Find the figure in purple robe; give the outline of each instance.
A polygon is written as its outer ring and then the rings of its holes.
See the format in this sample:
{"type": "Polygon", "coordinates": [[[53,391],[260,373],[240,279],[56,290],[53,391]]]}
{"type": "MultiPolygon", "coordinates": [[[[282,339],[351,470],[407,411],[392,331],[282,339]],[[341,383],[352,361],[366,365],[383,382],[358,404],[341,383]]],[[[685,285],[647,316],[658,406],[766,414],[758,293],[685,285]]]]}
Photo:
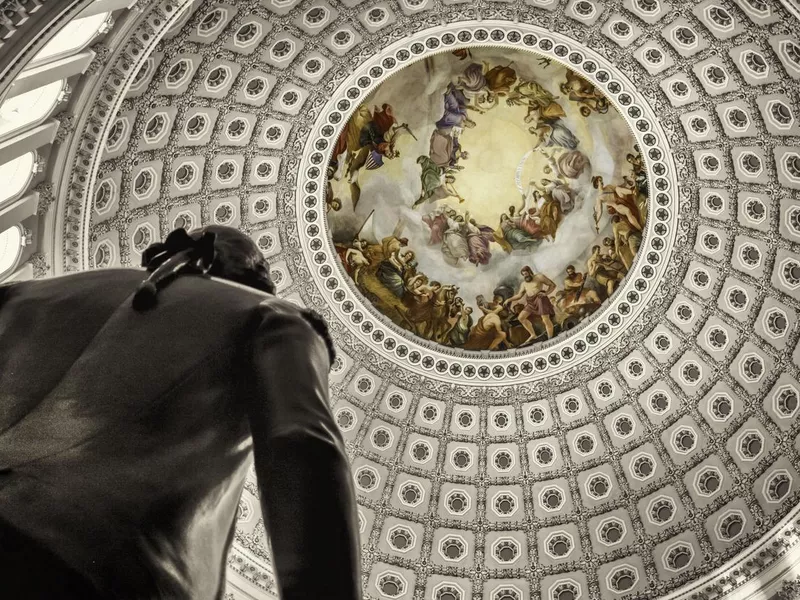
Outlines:
{"type": "Polygon", "coordinates": [[[473,122],[468,119],[467,110],[468,100],[462,91],[450,83],[447,88],[443,96],[444,102],[444,107],[443,116],[435,123],[436,129],[445,130],[455,127],[463,127],[473,122]]]}
{"type": "Polygon", "coordinates": [[[464,71],[462,75],[458,78],[459,85],[467,92],[477,93],[483,91],[487,86],[487,81],[483,71],[484,67],[478,63],[471,63],[464,71]]]}

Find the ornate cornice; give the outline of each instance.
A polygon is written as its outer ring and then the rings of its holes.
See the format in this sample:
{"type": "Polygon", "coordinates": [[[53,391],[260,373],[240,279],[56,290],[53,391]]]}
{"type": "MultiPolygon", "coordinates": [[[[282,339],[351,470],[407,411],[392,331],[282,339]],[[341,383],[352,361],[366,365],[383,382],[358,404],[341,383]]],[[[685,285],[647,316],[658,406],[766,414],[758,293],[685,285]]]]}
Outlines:
{"type": "Polygon", "coordinates": [[[800,1],[796,0],[779,0],[787,10],[798,19],[800,19],[800,1]]]}
{"type": "Polygon", "coordinates": [[[13,80],[36,53],[65,25],[94,0],[32,0],[28,2],[17,0],[3,0],[0,4],[0,25],[3,29],[3,46],[0,55],[0,101],[5,95],[6,91],[13,80]]]}
{"type": "Polygon", "coordinates": [[[35,279],[45,278],[51,274],[51,267],[46,256],[44,254],[37,252],[32,255],[28,260],[33,269],[33,274],[35,279]]]}
{"type": "Polygon", "coordinates": [[[88,227],[91,216],[91,199],[97,171],[110,124],[124,98],[124,94],[133,78],[169,28],[180,18],[182,10],[190,4],[190,0],[162,0],[145,6],[126,15],[102,44],[105,63],[96,62],[96,70],[85,78],[80,89],[74,95],[72,105],[74,109],[74,134],[65,136],[58,150],[53,178],[56,183],[56,196],[65,198],[61,213],[56,216],[53,233],[54,268],[57,274],[88,269],[88,227]],[[83,240],[78,247],[72,244],[77,240],[83,240]]]}

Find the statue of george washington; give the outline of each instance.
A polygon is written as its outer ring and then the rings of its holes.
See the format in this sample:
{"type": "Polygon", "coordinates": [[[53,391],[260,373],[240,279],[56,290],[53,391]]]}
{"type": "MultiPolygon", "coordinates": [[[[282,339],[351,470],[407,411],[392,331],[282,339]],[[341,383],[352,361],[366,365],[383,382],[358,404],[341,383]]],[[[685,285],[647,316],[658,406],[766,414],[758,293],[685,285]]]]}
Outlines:
{"type": "Polygon", "coordinates": [[[266,262],[253,240],[233,228],[209,226],[188,234],[180,228],[144,251],[142,261],[150,276],[137,269],[94,270],[57,278],[0,285],[0,581],[9,598],[142,599],[211,599],[223,596],[227,552],[234,534],[239,497],[253,456],[281,600],[361,599],[358,531],[352,480],[343,442],[328,406],[328,372],[334,352],[324,323],[319,316],[276,298],[266,262]]]}

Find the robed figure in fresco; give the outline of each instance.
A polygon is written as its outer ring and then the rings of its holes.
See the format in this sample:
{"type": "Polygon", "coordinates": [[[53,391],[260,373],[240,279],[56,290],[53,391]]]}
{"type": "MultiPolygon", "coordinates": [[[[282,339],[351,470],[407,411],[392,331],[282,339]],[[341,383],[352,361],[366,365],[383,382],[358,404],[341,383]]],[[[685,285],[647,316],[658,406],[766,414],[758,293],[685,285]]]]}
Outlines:
{"type": "Polygon", "coordinates": [[[210,226],[189,234],[181,229],[143,252],[145,269],[108,269],[0,286],[0,575],[4,597],[49,600],[149,599],[196,600],[223,598],[227,551],[233,538],[240,495],[254,456],[265,527],[270,539],[278,592],[283,600],[361,599],[361,586],[357,516],[351,474],[342,439],[328,405],[328,372],[334,353],[322,319],[276,297],[262,253],[248,236],[232,228],[210,226]]]}
{"type": "MultiPolygon", "coordinates": [[[[350,192],[353,209],[357,206],[361,195],[361,186],[359,182],[359,175],[362,169],[376,170],[384,165],[384,160],[398,158],[400,154],[396,147],[397,138],[404,132],[414,137],[407,124],[398,123],[391,105],[385,102],[379,107],[375,105],[372,110],[362,104],[351,118],[337,140],[333,153],[332,160],[344,173],[350,185],[350,192]],[[341,165],[339,163],[341,156],[345,156],[341,165]]],[[[341,174],[337,173],[331,178],[339,179],[341,174]]],[[[329,196],[333,194],[332,189],[328,189],[329,196]]]]}

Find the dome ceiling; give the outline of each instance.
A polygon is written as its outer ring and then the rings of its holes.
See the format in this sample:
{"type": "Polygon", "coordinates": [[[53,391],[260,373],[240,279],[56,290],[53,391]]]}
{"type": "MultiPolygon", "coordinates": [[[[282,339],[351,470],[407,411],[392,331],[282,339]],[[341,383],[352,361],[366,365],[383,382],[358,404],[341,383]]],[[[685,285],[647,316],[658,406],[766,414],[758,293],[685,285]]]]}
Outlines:
{"type": "Polygon", "coordinates": [[[531,345],[571,330],[612,295],[633,264],[641,242],[647,211],[647,182],[642,159],[626,122],[600,91],[580,75],[545,56],[519,49],[482,46],[435,54],[409,65],[379,85],[357,108],[335,144],[327,174],[330,187],[326,191],[328,226],[345,269],[359,291],[383,316],[410,333],[441,345],[472,350],[503,350],[531,345]],[[525,268],[529,269],[524,297],[518,296],[525,268]]]}
{"type": "MultiPolygon", "coordinates": [[[[280,295],[323,312],[337,341],[340,355],[331,374],[331,404],[350,451],[358,494],[366,592],[370,598],[553,599],[681,596],[726,594],[797,542],[797,536],[769,537],[792,513],[798,497],[798,311],[800,307],[800,155],[797,150],[800,55],[796,21],[779,3],[750,0],[666,3],[655,0],[468,2],[405,0],[390,2],[252,0],[227,4],[204,0],[179,16],[175,2],[153,5],[107,65],[109,76],[78,125],[71,185],[65,185],[63,270],[137,264],[142,248],[174,227],[220,222],[246,230],[269,257],[280,295]],[[458,286],[470,307],[479,293],[489,300],[505,278],[498,261],[513,263],[516,287],[522,261],[563,287],[566,263],[583,273],[591,246],[614,233],[605,201],[597,233],[592,210],[600,191],[612,197],[645,186],[650,194],[635,194],[642,217],[640,251],[627,255],[626,274],[584,319],[528,346],[483,353],[401,325],[367,292],[344,254],[357,233],[371,244],[396,233],[398,215],[420,271],[458,286]],[[507,254],[494,236],[509,205],[521,205],[530,180],[556,179],[574,149],[588,160],[558,204],[565,213],[552,239],[507,254]],[[412,206],[422,195],[425,168],[441,148],[431,143],[449,82],[468,89],[477,108],[457,136],[463,151],[451,180],[437,174],[461,196],[412,206]],[[422,218],[445,204],[493,229],[489,265],[469,262],[485,248],[475,242],[454,267],[422,218]],[[333,155],[348,122],[374,123],[390,115],[409,129],[397,132],[394,158],[376,144],[357,176],[360,194],[355,210],[345,154],[333,155]],[[528,107],[507,104],[522,81],[536,81],[544,92],[528,124],[528,107]],[[498,65],[516,76],[493,106],[489,73],[498,65]],[[592,102],[575,101],[568,77],[592,102]],[[757,564],[741,553],[748,549],[763,553],[757,564]],[[158,26],[174,25],[157,44],[158,26]],[[543,114],[554,101],[565,114],[543,114]],[[611,190],[593,188],[595,174],[611,190]],[[325,168],[336,157],[342,174],[325,168]],[[79,178],[91,182],[89,200],[79,178]]],[[[253,476],[247,485],[230,563],[232,597],[275,595],[253,476]]]]}

